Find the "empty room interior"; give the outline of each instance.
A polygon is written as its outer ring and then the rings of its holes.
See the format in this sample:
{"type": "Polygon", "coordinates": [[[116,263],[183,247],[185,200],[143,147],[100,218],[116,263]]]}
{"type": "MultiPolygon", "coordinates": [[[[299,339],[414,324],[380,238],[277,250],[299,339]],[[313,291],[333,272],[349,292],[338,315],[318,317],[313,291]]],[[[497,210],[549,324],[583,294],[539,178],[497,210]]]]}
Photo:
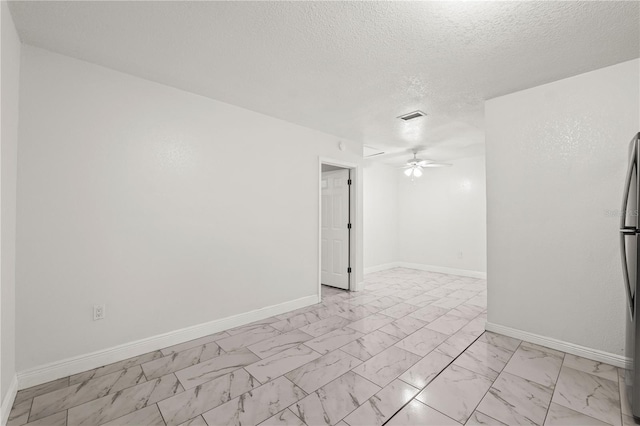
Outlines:
{"type": "Polygon", "coordinates": [[[0,425],[5,426],[211,426],[627,425],[640,424],[640,333],[636,318],[640,227],[640,1],[302,1],[1,1],[0,80],[0,425]]]}

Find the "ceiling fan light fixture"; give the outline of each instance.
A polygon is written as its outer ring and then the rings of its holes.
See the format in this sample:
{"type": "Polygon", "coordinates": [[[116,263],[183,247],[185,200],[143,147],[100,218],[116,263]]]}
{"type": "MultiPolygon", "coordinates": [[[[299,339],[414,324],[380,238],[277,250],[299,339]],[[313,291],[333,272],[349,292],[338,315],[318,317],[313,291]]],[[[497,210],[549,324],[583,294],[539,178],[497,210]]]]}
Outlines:
{"type": "Polygon", "coordinates": [[[425,159],[421,159],[417,158],[417,150],[413,150],[413,158],[409,159],[405,164],[404,168],[406,168],[404,172],[407,177],[411,177],[412,182],[416,178],[422,177],[423,173],[423,168],[432,167],[440,167],[451,166],[451,164],[435,162],[436,161],[425,159]]]}

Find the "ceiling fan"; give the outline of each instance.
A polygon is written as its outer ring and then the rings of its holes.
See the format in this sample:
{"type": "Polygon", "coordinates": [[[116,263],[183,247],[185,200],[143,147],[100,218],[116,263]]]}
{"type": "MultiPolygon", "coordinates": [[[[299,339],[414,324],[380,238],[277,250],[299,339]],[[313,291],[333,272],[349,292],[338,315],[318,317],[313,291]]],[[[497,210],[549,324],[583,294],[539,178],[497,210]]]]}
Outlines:
{"type": "Polygon", "coordinates": [[[422,171],[423,168],[434,167],[447,167],[453,164],[436,162],[432,160],[425,159],[421,159],[417,158],[417,151],[413,151],[413,158],[408,160],[403,168],[407,169],[404,171],[405,175],[413,178],[422,176],[423,172],[422,171]]]}

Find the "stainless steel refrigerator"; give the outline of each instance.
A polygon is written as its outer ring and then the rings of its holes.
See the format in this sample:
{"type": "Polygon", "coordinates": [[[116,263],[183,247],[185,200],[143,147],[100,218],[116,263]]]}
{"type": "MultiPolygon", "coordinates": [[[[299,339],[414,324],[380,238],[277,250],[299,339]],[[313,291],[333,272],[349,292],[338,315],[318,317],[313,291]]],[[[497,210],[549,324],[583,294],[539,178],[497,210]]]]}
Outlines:
{"type": "Polygon", "coordinates": [[[624,379],[633,417],[636,421],[640,421],[640,324],[638,320],[638,301],[636,297],[640,288],[638,269],[640,251],[638,247],[640,240],[640,224],[638,217],[640,207],[638,203],[640,199],[639,192],[640,188],[638,168],[640,163],[640,132],[633,137],[629,147],[629,165],[626,177],[622,206],[620,214],[620,239],[624,284],[626,295],[625,309],[627,318],[626,325],[626,336],[625,355],[632,364],[627,366],[624,379]]]}

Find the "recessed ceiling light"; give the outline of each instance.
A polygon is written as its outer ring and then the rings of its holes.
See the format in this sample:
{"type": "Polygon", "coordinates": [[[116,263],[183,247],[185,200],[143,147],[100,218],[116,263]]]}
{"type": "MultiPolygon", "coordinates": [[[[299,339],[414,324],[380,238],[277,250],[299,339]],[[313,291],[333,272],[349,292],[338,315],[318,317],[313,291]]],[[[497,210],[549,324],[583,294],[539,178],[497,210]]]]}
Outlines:
{"type": "Polygon", "coordinates": [[[407,121],[426,116],[427,114],[419,110],[415,110],[417,111],[410,112],[397,117],[405,121],[407,121]]]}

